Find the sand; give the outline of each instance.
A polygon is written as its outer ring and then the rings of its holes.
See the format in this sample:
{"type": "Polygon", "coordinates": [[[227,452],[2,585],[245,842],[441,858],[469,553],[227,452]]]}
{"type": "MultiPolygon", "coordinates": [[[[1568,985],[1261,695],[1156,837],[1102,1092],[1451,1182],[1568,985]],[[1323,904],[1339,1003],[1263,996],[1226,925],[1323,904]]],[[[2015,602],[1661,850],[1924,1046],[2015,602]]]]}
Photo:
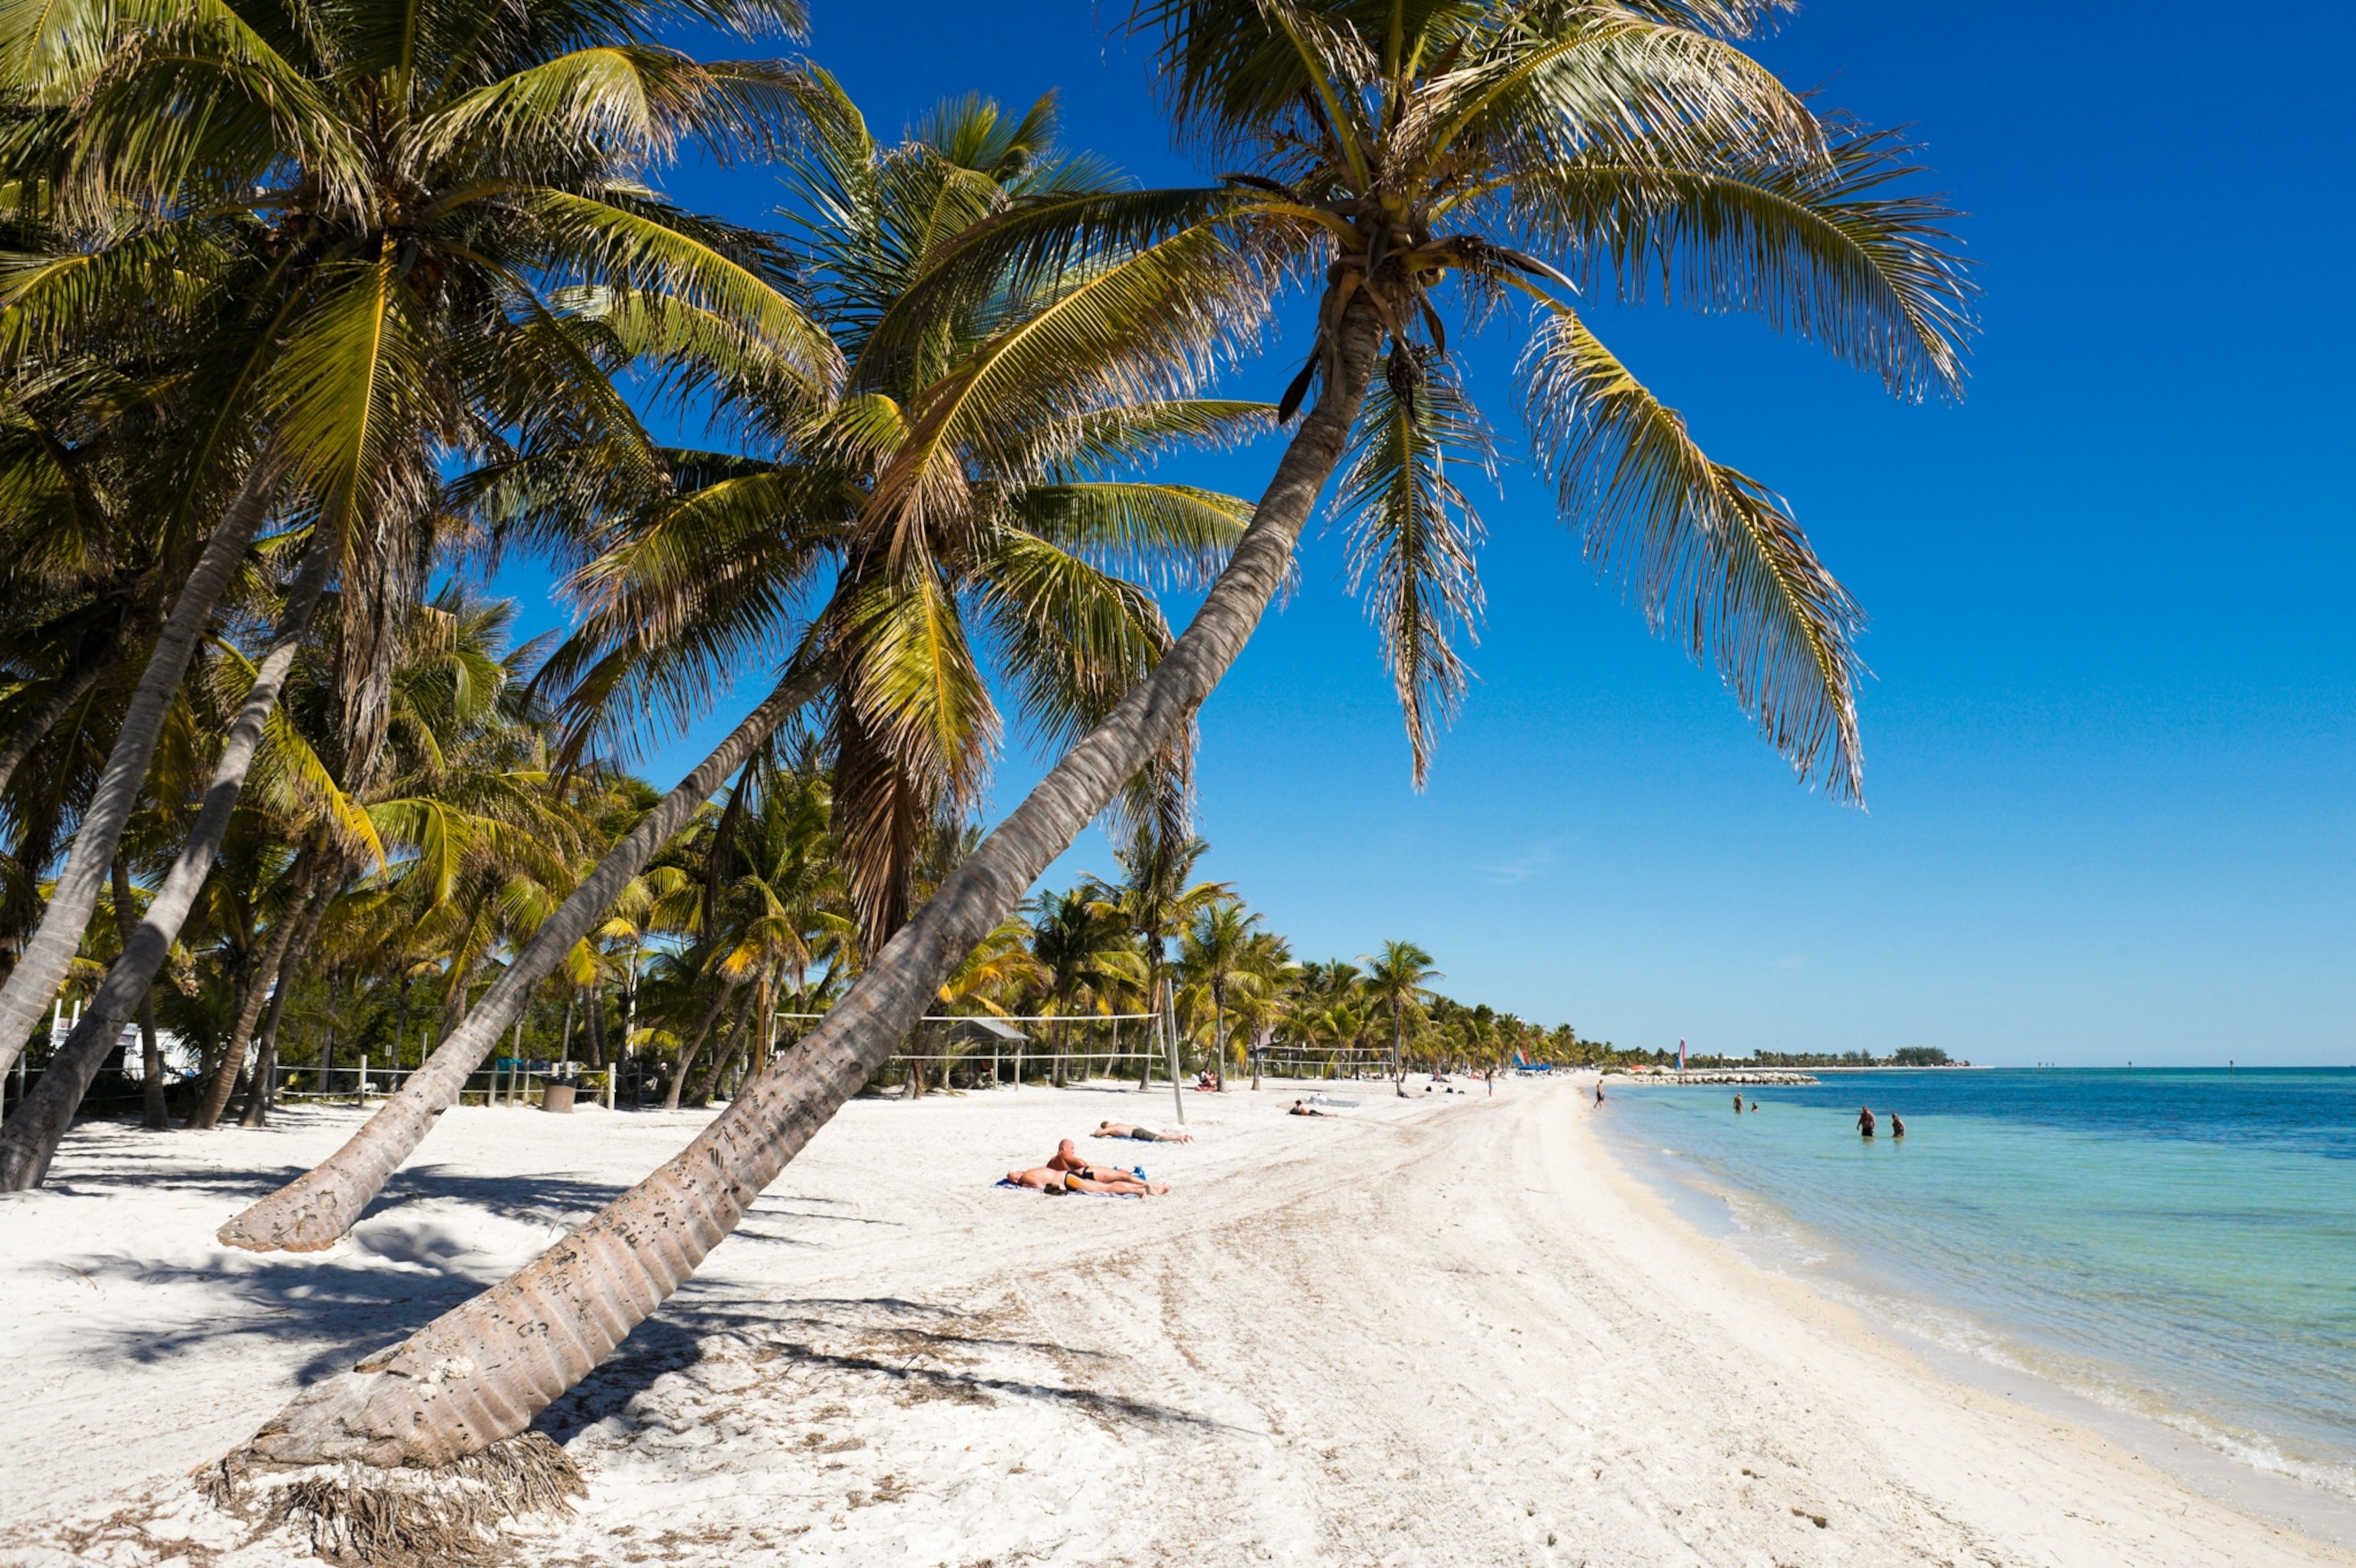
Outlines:
{"type": "MultiPolygon", "coordinates": [[[[1601,1147],[1573,1084],[1524,1079],[1485,1095],[1378,1097],[1328,1121],[1283,1117],[1291,1091],[1190,1097],[1193,1147],[1095,1143],[1177,1186],[1164,1200],[1049,1199],[990,1184],[1103,1117],[1168,1121],[1170,1093],[1033,1090],[849,1105],[683,1291],[606,1366],[542,1418],[590,1478],[581,1512],[510,1536],[516,1563],[1184,1563],[2239,1564],[2356,1563],[2191,1492],[2094,1433],[1934,1374],[1848,1312],[1694,1232],[1601,1147]]],[[[0,1201],[0,1371],[12,1393],[0,1438],[0,1563],[269,1564],[303,1556],[288,1534],[254,1535],[197,1500],[186,1473],[236,1444],[307,1380],[392,1339],[509,1270],[687,1138],[699,1115],[469,1108],[451,1113],[346,1244],[316,1257],[252,1257],[216,1247],[210,1232],[241,1203],[336,1145],[358,1113],[300,1109],[271,1131],[158,1136],[111,1125],[77,1130],[44,1192],[0,1201]]]]}

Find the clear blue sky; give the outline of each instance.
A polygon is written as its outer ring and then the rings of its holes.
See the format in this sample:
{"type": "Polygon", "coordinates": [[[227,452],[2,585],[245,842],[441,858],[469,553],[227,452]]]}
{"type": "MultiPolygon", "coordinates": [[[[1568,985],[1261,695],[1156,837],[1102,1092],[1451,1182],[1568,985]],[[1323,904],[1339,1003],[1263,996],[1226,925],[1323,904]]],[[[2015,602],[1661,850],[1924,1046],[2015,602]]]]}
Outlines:
{"type": "MultiPolygon", "coordinates": [[[[1986,1061],[2356,1062],[2356,819],[2348,804],[2356,729],[2346,601],[2356,569],[2347,367],[2351,359],[2346,62],[2356,47],[2356,6],[2312,2],[2244,12],[2165,1],[2022,10],[1944,0],[1814,0],[1763,51],[1786,78],[1877,123],[1911,123],[1955,201],[1986,295],[1969,399],[1960,406],[1891,404],[1872,382],[1747,320],[1604,311],[1597,325],[1716,455],[1774,485],[1872,617],[1863,707],[1869,811],[1839,809],[1798,788],[1720,688],[1595,583],[1526,468],[1486,502],[1489,613],[1470,700],[1419,795],[1373,635],[1338,581],[1333,540],[1309,549],[1301,595],[1270,620],[1203,714],[1202,816],[1211,874],[1229,879],[1306,957],[1349,956],[1398,935],[1431,949],[1452,993],[1627,1045],[1720,1051],[1940,1047],[1986,1061]]],[[[1143,64],[1082,0],[987,7],[815,2],[809,54],[842,77],[880,132],[895,129],[939,97],[976,89],[1015,105],[1060,91],[1067,134],[1152,182],[1191,177],[1157,120],[1143,64]]],[[[776,199],[766,174],[680,172],[681,196],[749,219],[776,199]]],[[[1254,494],[1273,459],[1263,452],[1171,471],[1254,494]]],[[[1499,329],[1474,348],[1495,422],[1513,434],[1515,408],[1494,377],[1511,342],[1499,329]]],[[[667,784],[752,699],[749,692],[648,767],[667,784]]],[[[1241,384],[1272,399],[1299,350],[1280,347],[1241,384]]],[[[1093,832],[1049,876],[1115,869],[1093,832]]],[[[1017,747],[1001,770],[998,810],[1040,771],[1017,747]]]]}

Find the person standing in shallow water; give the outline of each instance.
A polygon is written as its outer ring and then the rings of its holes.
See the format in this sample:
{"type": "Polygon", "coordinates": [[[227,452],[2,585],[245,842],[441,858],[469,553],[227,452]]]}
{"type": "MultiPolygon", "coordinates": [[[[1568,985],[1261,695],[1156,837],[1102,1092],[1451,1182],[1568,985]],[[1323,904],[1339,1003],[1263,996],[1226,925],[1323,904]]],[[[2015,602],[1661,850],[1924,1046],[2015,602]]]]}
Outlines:
{"type": "Polygon", "coordinates": [[[1893,1138],[1902,1138],[1905,1135],[1905,1126],[1901,1117],[1893,1111],[1890,1115],[1891,1133],[1893,1138]]]}
{"type": "Polygon", "coordinates": [[[1869,1107],[1861,1107],[1857,1125],[1858,1131],[1863,1137],[1869,1139],[1876,1136],[1876,1118],[1869,1107]]]}
{"type": "Polygon", "coordinates": [[[1733,1096],[1733,1108],[1736,1115],[1740,1115],[1743,1111],[1743,1097],[1738,1093],[1733,1096]]]}

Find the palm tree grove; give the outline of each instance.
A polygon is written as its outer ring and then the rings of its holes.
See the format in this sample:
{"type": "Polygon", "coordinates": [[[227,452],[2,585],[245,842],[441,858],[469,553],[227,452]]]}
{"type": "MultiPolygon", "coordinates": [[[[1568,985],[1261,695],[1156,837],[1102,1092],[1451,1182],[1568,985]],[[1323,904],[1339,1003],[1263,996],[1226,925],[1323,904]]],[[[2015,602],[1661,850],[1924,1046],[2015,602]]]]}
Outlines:
{"type": "MultiPolygon", "coordinates": [[[[0,1228],[87,1187],[80,1149],[140,1161],[110,1204],[202,1164],[201,1206],[150,1212],[228,1280],[314,1280],[346,1304],[332,1346],[241,1342],[259,1405],[179,1488],[255,1540],[345,1563],[507,1560],[556,1517],[596,1531],[600,1477],[559,1419],[676,1339],[730,1236],[850,1136],[909,1140],[869,1172],[881,1188],[1003,1115],[1076,1139],[1043,1175],[1027,1133],[995,1161],[924,1170],[1010,1250],[1034,1221],[1166,1223],[1246,1125],[1311,1142],[1430,1125],[1676,1051],[1623,1051],[1473,995],[1417,907],[1368,907],[1343,952],[1303,951],[1197,828],[1205,706],[1273,604],[1350,594],[1404,720],[1402,789],[1422,789],[1473,686],[1491,526],[1567,529],[1595,582],[1685,654],[1807,790],[1861,802],[1859,609],[1768,481],[1723,464],[1601,336],[1640,304],[1741,318],[1823,349],[1901,401],[1960,397],[1975,287],[1912,146],[1761,63],[1788,0],[1137,0],[1096,13],[1102,45],[1143,73],[1188,183],[1133,177],[1050,97],[1023,107],[983,81],[896,124],[862,110],[801,0],[69,0],[1,14],[7,237],[0,273],[0,1228]],[[515,1144],[519,1169],[612,1168],[525,1251],[380,1300],[342,1275],[472,1125],[515,1144]],[[1297,546],[1331,528],[1344,569],[1303,571],[1297,546]],[[723,217],[678,190],[749,192],[723,217]],[[1032,1205],[1037,1188],[1134,1203],[1032,1205]]],[[[844,1561],[1028,1562],[1043,1539],[973,1539],[844,1561]]],[[[1188,1268],[1239,1267],[1258,1210],[1233,1206],[1188,1268]]],[[[712,1562],[802,1560],[738,1538],[712,1562]]],[[[937,1406],[980,1422],[997,1382],[937,1406]]],[[[478,1170],[465,1201],[509,1204],[478,1170]]]]}

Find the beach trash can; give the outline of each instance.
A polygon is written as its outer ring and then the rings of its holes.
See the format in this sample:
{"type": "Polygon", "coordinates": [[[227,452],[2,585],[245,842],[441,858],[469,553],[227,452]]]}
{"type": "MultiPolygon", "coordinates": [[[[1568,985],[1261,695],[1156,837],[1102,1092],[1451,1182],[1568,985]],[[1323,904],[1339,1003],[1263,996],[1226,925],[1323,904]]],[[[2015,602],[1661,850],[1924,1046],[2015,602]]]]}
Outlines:
{"type": "Polygon", "coordinates": [[[572,1083],[552,1083],[545,1085],[541,1109],[546,1112],[571,1114],[574,1108],[575,1088],[572,1083]]]}

